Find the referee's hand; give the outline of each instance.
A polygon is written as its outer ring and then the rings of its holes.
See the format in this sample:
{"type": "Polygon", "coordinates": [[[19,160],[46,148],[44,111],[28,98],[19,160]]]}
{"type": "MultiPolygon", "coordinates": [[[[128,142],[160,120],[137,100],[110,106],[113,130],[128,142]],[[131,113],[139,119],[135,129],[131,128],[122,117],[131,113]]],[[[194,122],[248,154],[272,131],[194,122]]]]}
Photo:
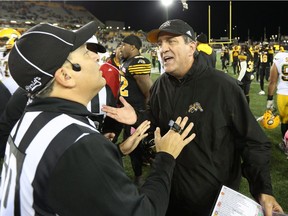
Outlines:
{"type": "Polygon", "coordinates": [[[148,136],[148,133],[145,132],[150,128],[150,121],[146,120],[140,124],[132,135],[126,139],[123,143],[119,144],[119,147],[123,155],[127,155],[130,153],[137,147],[141,140],[148,136]]]}

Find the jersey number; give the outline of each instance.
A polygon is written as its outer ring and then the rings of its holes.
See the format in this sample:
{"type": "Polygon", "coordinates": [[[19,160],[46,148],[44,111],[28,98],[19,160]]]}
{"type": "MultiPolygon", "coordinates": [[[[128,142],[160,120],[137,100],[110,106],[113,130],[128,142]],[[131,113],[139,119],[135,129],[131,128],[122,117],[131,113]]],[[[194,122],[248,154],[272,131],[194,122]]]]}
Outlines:
{"type": "Polygon", "coordinates": [[[128,81],[124,76],[120,76],[120,95],[124,97],[128,97],[129,95],[129,93],[127,89],[128,85],[128,81]]]}
{"type": "Polygon", "coordinates": [[[282,75],[281,78],[283,81],[288,81],[288,64],[283,64],[281,68],[282,75]]]}

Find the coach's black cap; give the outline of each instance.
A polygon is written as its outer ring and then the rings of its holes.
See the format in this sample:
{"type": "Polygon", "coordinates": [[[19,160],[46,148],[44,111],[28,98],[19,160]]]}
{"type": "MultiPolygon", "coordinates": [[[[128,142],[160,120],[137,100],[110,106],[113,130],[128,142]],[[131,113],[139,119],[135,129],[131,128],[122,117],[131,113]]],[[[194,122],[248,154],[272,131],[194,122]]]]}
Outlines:
{"type": "Polygon", "coordinates": [[[45,87],[46,84],[53,78],[56,71],[58,69],[63,65],[70,53],[78,48],[94,35],[97,29],[97,25],[95,21],[92,21],[76,31],[72,31],[57,27],[47,23],[43,24],[38,24],[30,29],[17,40],[9,55],[8,62],[10,72],[13,78],[17,83],[21,87],[29,93],[34,94],[38,92],[45,87]]]}
{"type": "Polygon", "coordinates": [[[164,23],[157,29],[151,30],[147,35],[147,40],[152,43],[156,43],[158,39],[158,36],[160,32],[164,32],[171,33],[177,35],[185,35],[189,37],[194,40],[195,40],[195,34],[193,28],[185,22],[179,19],[175,19],[173,20],[169,20],[164,23]]]}
{"type": "Polygon", "coordinates": [[[140,47],[141,49],[142,43],[141,39],[137,36],[133,34],[126,36],[123,40],[122,42],[125,43],[132,45],[134,45],[139,51],[140,47]]]}

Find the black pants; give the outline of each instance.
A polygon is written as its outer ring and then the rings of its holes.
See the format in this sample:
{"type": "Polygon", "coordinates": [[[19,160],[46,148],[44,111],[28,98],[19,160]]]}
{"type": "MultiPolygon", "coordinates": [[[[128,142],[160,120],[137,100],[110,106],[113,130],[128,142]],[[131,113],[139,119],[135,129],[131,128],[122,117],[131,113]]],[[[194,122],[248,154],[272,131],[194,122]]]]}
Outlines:
{"type": "Polygon", "coordinates": [[[267,62],[267,64],[260,64],[259,70],[260,80],[260,86],[261,90],[265,91],[264,90],[264,78],[265,78],[267,82],[269,80],[270,72],[270,66],[267,62]]]}
{"type": "Polygon", "coordinates": [[[255,67],[254,69],[256,76],[256,80],[258,83],[259,79],[259,67],[255,67]]]}
{"type": "Polygon", "coordinates": [[[243,84],[242,88],[244,92],[246,99],[249,105],[250,102],[250,99],[249,94],[251,85],[251,81],[249,80],[250,81],[243,82],[243,84]]]}
{"type": "Polygon", "coordinates": [[[152,58],[152,67],[155,68],[156,66],[156,59],[154,58],[152,58]]]}
{"type": "Polygon", "coordinates": [[[233,71],[235,75],[238,74],[239,74],[238,65],[238,61],[233,61],[232,63],[233,71]]]}
{"type": "Polygon", "coordinates": [[[221,60],[222,64],[222,70],[227,69],[226,62],[226,60],[224,59],[221,60]]]}

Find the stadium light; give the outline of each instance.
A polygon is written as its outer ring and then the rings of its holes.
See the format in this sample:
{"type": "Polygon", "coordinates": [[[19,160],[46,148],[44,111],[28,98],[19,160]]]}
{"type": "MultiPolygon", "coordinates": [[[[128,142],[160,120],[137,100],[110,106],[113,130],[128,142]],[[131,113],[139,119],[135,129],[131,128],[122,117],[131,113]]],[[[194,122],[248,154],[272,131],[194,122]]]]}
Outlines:
{"type": "Polygon", "coordinates": [[[168,12],[168,8],[173,2],[173,0],[161,0],[162,4],[165,8],[166,16],[166,20],[170,19],[169,18],[168,12]]]}
{"type": "Polygon", "coordinates": [[[173,0],[161,0],[161,1],[163,5],[163,6],[168,7],[172,4],[173,0]]]}

